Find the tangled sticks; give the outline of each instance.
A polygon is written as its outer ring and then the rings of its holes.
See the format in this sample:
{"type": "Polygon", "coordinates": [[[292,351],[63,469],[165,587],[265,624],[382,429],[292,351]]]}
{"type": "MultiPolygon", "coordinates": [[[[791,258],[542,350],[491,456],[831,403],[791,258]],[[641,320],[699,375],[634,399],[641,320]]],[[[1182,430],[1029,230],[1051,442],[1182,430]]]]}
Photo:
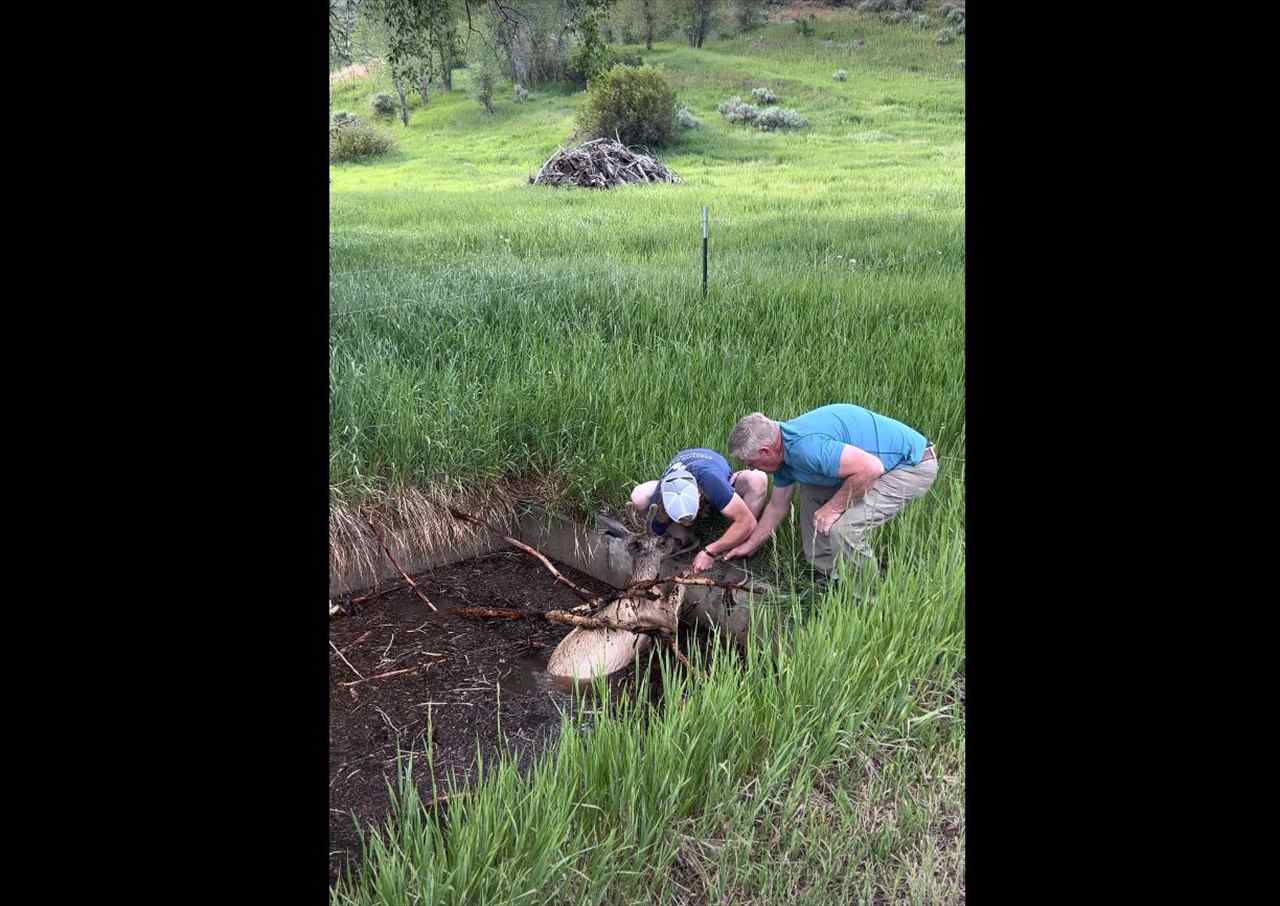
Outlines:
{"type": "Polygon", "coordinates": [[[600,138],[585,143],[574,149],[567,150],[562,148],[545,162],[537,174],[529,178],[530,184],[560,186],[571,185],[580,187],[605,189],[630,183],[682,182],[656,159],[632,151],[618,141],[600,138]]]}
{"type": "Polygon", "coordinates": [[[540,560],[557,581],[569,587],[585,603],[571,611],[555,610],[541,613],[492,608],[472,608],[458,614],[472,620],[538,618],[575,627],[554,650],[546,670],[553,675],[579,679],[610,675],[627,666],[656,639],[668,646],[683,665],[689,665],[677,644],[676,629],[686,586],[697,585],[735,589],[743,584],[727,585],[708,578],[685,575],[659,578],[659,565],[665,552],[665,540],[655,536],[635,537],[628,543],[634,557],[634,567],[629,586],[605,596],[595,596],[566,579],[538,550],[509,536],[475,516],[447,507],[452,517],[484,527],[522,551],[540,560]]]}

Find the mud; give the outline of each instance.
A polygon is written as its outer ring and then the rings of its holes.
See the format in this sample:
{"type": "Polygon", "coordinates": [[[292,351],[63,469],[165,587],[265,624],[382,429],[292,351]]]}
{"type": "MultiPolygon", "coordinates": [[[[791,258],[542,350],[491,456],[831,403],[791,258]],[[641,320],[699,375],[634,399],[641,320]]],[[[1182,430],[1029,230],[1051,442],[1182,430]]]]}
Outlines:
{"type": "MultiPolygon", "coordinates": [[[[577,706],[571,684],[545,674],[546,660],[570,627],[534,620],[472,622],[452,612],[465,607],[514,608],[537,611],[572,608],[581,602],[537,561],[521,553],[499,552],[413,577],[440,612],[434,613],[408,588],[356,607],[356,612],[330,623],[330,883],[341,868],[360,856],[354,822],[382,824],[389,809],[388,778],[395,786],[398,750],[415,750],[413,777],[424,803],[433,800],[432,774],[441,795],[450,774],[465,782],[473,781],[477,746],[488,764],[505,744],[526,770],[559,731],[562,710],[574,715],[577,706]],[[429,769],[423,756],[430,745],[435,765],[429,769]]],[[[595,593],[609,591],[609,586],[558,562],[555,567],[575,583],[595,593]]],[[[635,686],[633,675],[618,680],[635,686]]],[[[651,680],[646,677],[641,686],[651,691],[651,680]]]]}

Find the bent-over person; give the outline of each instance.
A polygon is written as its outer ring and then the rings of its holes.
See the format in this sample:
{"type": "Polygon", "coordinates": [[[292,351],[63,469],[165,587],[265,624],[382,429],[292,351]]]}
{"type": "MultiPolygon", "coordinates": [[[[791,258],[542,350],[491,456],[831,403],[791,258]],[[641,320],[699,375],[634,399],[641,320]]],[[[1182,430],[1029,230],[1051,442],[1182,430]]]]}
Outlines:
{"type": "Polygon", "coordinates": [[[749,556],[757,551],[789,514],[792,495],[798,493],[803,554],[818,572],[830,577],[839,561],[848,560],[853,567],[879,566],[866,536],[930,489],[937,475],[938,461],[932,445],[921,433],[903,423],[853,404],[826,405],[787,421],[778,422],[757,411],[739,420],[728,437],[729,454],[750,467],[773,475],[773,493],[749,538],[725,554],[725,559],[749,556]]]}
{"type": "Polygon", "coordinates": [[[660,479],[643,482],[632,489],[631,502],[637,514],[646,521],[648,530],[660,535],[669,533],[679,541],[690,542],[693,537],[688,529],[698,517],[713,508],[731,522],[728,529],[696,555],[692,565],[694,573],[708,569],[716,559],[749,537],[764,507],[768,481],[765,473],[750,469],[732,472],[726,458],[707,448],[690,448],[678,452],[669,462],[660,479]]]}

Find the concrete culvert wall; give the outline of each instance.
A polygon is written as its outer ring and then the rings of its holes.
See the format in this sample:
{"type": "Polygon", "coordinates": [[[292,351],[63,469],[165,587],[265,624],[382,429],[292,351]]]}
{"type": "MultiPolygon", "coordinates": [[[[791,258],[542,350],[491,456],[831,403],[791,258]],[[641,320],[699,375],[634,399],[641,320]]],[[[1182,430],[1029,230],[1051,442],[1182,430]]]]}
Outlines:
{"type": "MultiPolygon", "coordinates": [[[[615,588],[625,588],[635,573],[635,553],[628,538],[607,534],[603,525],[586,527],[560,516],[534,511],[516,520],[509,535],[545,554],[615,588]]],[[[718,628],[744,644],[749,623],[749,600],[770,592],[768,584],[749,579],[743,588],[731,590],[717,587],[687,586],[680,615],[681,623],[718,628]]],[[[410,541],[388,538],[387,545],[398,564],[411,576],[439,567],[512,548],[493,532],[483,532],[462,540],[440,545],[428,553],[410,541]]],[[[331,562],[329,593],[332,600],[359,593],[379,583],[401,581],[400,573],[385,555],[378,559],[348,557],[343,567],[331,562]]],[[[725,584],[743,583],[748,578],[742,569],[718,563],[702,575],[725,584]]],[[[661,561],[658,578],[669,578],[687,569],[694,552],[661,561]]],[[[548,571],[547,583],[555,581],[548,571]]]]}

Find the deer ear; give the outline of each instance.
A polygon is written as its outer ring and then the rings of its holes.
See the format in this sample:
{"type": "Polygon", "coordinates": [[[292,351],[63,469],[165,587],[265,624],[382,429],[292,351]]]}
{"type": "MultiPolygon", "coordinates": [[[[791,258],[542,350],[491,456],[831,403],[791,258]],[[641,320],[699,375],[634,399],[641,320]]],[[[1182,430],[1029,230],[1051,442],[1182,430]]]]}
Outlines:
{"type": "Polygon", "coordinates": [[[635,537],[635,533],[618,521],[610,517],[603,513],[598,513],[596,517],[596,526],[599,533],[626,540],[635,537]]]}

